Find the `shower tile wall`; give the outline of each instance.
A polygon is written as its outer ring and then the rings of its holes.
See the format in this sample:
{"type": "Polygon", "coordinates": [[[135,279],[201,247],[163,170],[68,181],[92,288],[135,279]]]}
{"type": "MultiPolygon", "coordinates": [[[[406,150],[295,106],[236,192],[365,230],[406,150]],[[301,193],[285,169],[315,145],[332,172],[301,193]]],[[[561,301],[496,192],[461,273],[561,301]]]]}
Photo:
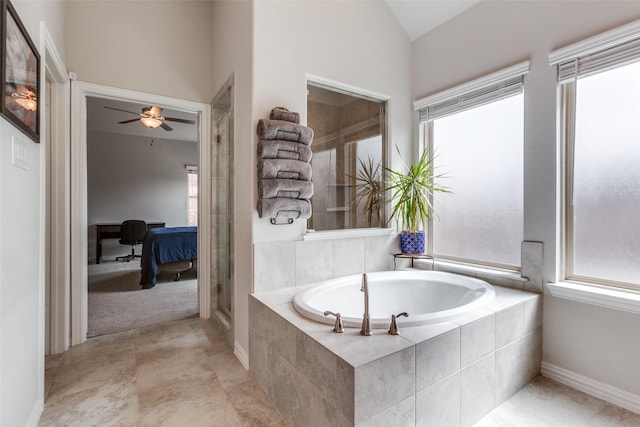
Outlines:
{"type": "Polygon", "coordinates": [[[273,242],[258,244],[254,244],[254,292],[282,289],[291,287],[295,287],[295,242],[289,241],[282,242],[273,242]]]}
{"type": "Polygon", "coordinates": [[[258,243],[254,244],[254,292],[260,292],[302,286],[317,282],[347,275],[369,272],[390,270],[394,267],[392,254],[397,252],[399,247],[398,235],[393,234],[388,235],[338,239],[274,242],[258,243]]]}

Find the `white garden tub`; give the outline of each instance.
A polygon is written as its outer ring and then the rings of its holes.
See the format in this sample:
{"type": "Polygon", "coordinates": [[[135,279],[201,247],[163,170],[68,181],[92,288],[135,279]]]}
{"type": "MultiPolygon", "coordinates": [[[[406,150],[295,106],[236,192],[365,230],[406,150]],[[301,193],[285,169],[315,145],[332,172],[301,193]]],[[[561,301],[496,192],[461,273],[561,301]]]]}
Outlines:
{"type": "MultiPolygon", "coordinates": [[[[392,271],[368,273],[369,307],[372,328],[388,328],[392,314],[407,312],[410,316],[397,318],[399,326],[410,327],[453,320],[490,304],[495,299],[495,292],[492,286],[481,280],[451,273],[419,270],[412,271],[392,271]]],[[[326,317],[322,314],[327,310],[340,313],[345,327],[361,327],[364,310],[364,293],[360,291],[362,282],[362,275],[353,275],[322,282],[298,292],[293,299],[293,304],[297,312],[306,317],[322,323],[333,324],[336,319],[332,316],[326,317]]]]}

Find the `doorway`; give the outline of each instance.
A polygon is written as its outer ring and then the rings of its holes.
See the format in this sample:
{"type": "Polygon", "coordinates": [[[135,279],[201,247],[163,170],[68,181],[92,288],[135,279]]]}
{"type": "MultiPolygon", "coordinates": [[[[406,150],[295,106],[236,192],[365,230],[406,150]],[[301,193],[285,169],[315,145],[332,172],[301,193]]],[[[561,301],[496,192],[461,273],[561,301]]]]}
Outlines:
{"type": "Polygon", "coordinates": [[[198,284],[198,307],[201,318],[207,319],[210,315],[210,306],[211,222],[211,186],[210,125],[210,105],[83,82],[71,81],[71,124],[72,132],[71,165],[71,213],[72,217],[71,238],[71,344],[76,345],[86,341],[88,324],[88,294],[89,228],[87,206],[88,197],[87,174],[87,107],[89,98],[99,98],[125,102],[134,101],[145,104],[162,106],[171,110],[197,115],[199,185],[197,242],[198,264],[197,272],[198,284]]]}
{"type": "Polygon", "coordinates": [[[131,101],[126,102],[103,98],[87,97],[87,204],[89,265],[88,270],[88,338],[198,316],[196,235],[198,214],[198,148],[197,115],[189,112],[175,111],[164,105],[152,105],[131,101]],[[151,251],[158,256],[180,258],[179,262],[152,263],[151,251]],[[170,230],[177,240],[162,246],[162,253],[156,245],[170,230]],[[140,225],[127,237],[128,224],[140,225]],[[147,235],[155,237],[153,243],[141,244],[147,235]],[[148,119],[152,121],[156,127],[149,127],[144,122],[148,119]]]}

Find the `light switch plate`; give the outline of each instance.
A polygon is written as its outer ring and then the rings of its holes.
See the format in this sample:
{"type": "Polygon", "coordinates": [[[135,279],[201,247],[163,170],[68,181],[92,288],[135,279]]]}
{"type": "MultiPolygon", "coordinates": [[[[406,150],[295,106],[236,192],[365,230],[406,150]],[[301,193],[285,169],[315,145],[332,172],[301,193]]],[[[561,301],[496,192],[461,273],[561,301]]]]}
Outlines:
{"type": "Polygon", "coordinates": [[[28,142],[14,135],[12,137],[12,142],[11,159],[12,165],[23,169],[28,170],[28,142]]]}

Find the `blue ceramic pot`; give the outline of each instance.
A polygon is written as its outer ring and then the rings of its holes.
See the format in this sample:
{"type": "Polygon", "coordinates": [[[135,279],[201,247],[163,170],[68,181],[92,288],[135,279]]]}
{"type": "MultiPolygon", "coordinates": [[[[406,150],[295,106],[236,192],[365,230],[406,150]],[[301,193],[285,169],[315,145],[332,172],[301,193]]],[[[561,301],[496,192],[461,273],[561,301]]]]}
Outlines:
{"type": "Polygon", "coordinates": [[[402,253],[411,254],[421,254],[425,253],[425,232],[423,231],[409,232],[411,231],[402,231],[400,237],[400,244],[402,253]]]}

